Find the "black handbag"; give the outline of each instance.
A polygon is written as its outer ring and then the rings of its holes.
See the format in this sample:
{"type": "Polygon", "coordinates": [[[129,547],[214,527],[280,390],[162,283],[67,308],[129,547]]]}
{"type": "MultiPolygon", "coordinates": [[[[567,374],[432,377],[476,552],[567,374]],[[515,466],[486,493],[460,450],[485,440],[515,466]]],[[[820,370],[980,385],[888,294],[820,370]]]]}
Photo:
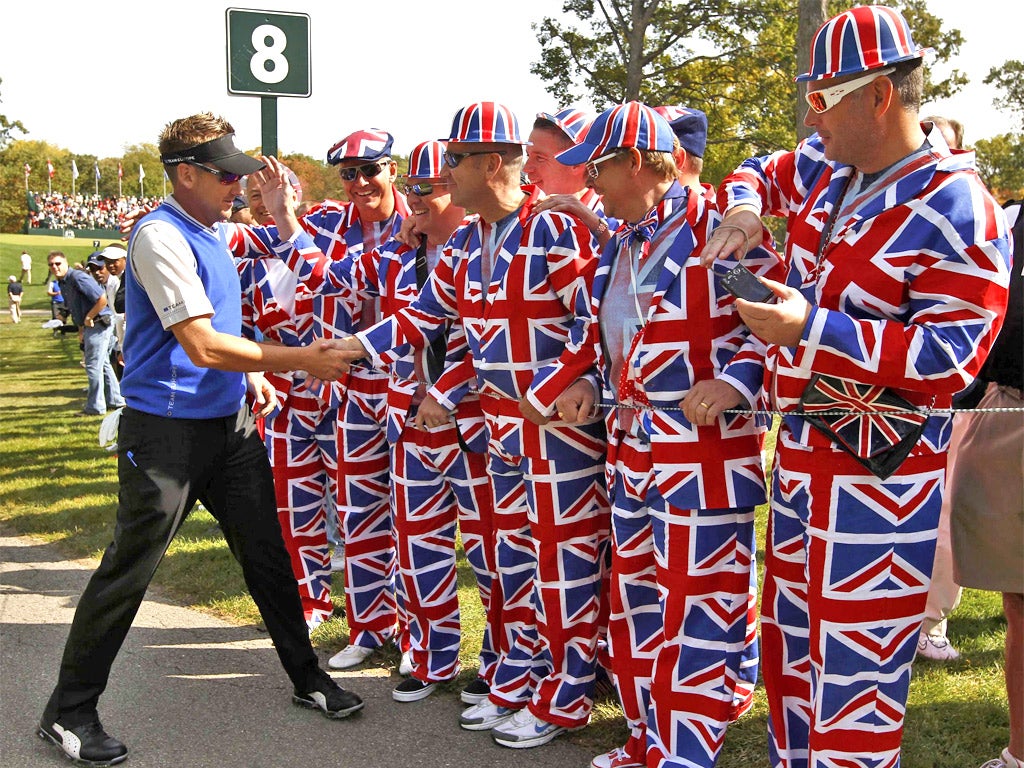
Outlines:
{"type": "Polygon", "coordinates": [[[884,479],[893,474],[908,456],[922,435],[928,416],[908,401],[887,387],[863,384],[834,377],[815,374],[801,396],[799,415],[838,446],[849,453],[877,477],[884,479]]]}

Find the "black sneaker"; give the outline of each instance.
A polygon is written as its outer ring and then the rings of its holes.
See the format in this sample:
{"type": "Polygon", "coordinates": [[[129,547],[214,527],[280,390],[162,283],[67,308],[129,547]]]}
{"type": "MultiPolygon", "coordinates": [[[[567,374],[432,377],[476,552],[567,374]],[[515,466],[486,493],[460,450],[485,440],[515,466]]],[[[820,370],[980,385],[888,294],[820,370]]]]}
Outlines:
{"type": "Polygon", "coordinates": [[[354,693],[346,690],[337,684],[328,674],[322,672],[315,682],[315,690],[304,694],[297,691],[293,693],[292,700],[294,704],[307,708],[320,710],[327,718],[338,719],[344,718],[364,708],[364,703],[360,697],[354,693]]]}
{"type": "Polygon", "coordinates": [[[413,677],[409,677],[397,685],[393,690],[392,696],[393,700],[400,702],[412,702],[421,700],[431,695],[434,691],[436,687],[436,683],[425,682],[413,677]]]}
{"type": "Polygon", "coordinates": [[[128,751],[126,745],[106,733],[100,722],[96,721],[72,728],[66,728],[58,722],[41,722],[36,732],[40,738],[57,746],[70,759],[78,763],[91,766],[108,766],[117,764],[127,759],[128,751]]]}
{"type": "Polygon", "coordinates": [[[489,685],[485,679],[478,677],[465,686],[460,694],[460,698],[463,703],[473,705],[480,703],[488,698],[490,690],[489,685]]]}

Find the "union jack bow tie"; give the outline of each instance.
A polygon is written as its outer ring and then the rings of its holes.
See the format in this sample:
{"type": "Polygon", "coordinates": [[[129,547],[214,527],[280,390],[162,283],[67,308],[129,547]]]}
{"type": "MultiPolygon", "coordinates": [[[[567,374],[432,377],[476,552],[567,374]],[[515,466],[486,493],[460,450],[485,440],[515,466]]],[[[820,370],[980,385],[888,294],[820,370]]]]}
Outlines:
{"type": "Polygon", "coordinates": [[[640,221],[634,224],[628,225],[625,233],[631,243],[638,241],[645,243],[650,243],[659,220],[657,209],[653,209],[640,221]]]}

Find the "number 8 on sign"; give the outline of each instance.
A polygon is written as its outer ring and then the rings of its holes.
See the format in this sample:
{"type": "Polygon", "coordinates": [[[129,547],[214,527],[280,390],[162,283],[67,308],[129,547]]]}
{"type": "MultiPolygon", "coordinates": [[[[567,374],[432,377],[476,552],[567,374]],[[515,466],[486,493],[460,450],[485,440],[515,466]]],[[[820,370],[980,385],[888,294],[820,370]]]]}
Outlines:
{"type": "Polygon", "coordinates": [[[307,97],[311,96],[310,20],[308,14],[262,11],[228,8],[226,12],[227,68],[228,93],[235,95],[249,95],[265,97],[307,97]]]}
{"type": "Polygon", "coordinates": [[[250,61],[250,71],[259,81],[270,84],[276,84],[281,82],[288,76],[289,70],[288,60],[283,54],[287,46],[287,37],[283,30],[276,26],[268,24],[264,24],[255,28],[252,33],[251,40],[255,52],[250,61]]]}

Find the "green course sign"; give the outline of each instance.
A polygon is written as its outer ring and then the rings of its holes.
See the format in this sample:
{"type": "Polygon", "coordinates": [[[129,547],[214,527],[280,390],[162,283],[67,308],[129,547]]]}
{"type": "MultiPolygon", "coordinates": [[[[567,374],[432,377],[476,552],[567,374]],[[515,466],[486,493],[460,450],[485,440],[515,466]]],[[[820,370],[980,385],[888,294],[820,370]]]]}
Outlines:
{"type": "Polygon", "coordinates": [[[311,92],[310,20],[307,14],[228,8],[226,12],[228,93],[239,95],[309,97],[311,92]]]}

